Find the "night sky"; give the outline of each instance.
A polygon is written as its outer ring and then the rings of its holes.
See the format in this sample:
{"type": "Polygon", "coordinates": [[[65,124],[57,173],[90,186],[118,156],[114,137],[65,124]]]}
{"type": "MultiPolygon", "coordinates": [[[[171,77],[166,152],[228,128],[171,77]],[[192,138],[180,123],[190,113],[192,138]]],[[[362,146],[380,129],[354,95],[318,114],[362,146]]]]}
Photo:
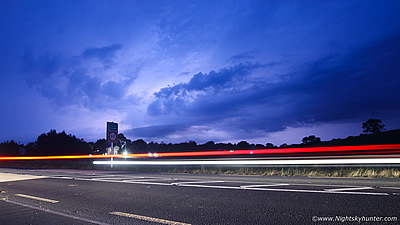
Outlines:
{"type": "Polygon", "coordinates": [[[129,139],[171,143],[194,141],[200,144],[208,141],[236,143],[243,140],[253,143],[271,143],[275,145],[300,143],[304,136],[315,135],[325,141],[362,133],[361,123],[371,118],[381,119],[388,130],[400,128],[400,1],[390,0],[297,1],[173,0],[148,1],[56,0],[1,0],[0,5],[0,75],[1,110],[0,141],[12,140],[23,143],[35,141],[38,135],[54,129],[72,134],[89,142],[105,137],[107,121],[119,122],[119,130],[129,139]]]}

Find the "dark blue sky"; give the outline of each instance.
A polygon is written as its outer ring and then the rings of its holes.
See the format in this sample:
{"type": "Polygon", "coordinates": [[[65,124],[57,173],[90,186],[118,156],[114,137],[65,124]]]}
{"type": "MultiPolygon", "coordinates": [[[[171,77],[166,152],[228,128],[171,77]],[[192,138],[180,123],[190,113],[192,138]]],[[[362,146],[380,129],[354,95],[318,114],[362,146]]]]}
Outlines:
{"type": "Polygon", "coordinates": [[[147,141],[180,143],[191,140],[201,143],[208,141],[236,143],[243,140],[253,143],[300,143],[303,136],[318,135],[323,141],[362,133],[361,123],[371,118],[382,119],[388,130],[400,128],[400,1],[236,1],[232,0],[204,1],[152,1],[50,0],[0,1],[0,77],[1,109],[0,141],[13,140],[24,143],[35,141],[37,136],[52,129],[64,130],[88,141],[105,138],[106,121],[118,122],[120,131],[133,140],[141,138],[147,141]]]}

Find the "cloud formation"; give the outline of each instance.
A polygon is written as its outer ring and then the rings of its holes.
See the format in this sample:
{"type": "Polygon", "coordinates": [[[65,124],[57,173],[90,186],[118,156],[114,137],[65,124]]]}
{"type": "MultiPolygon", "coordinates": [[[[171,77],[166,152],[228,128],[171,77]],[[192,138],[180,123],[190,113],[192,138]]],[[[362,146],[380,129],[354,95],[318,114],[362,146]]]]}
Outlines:
{"type": "Polygon", "coordinates": [[[274,78],[272,83],[267,71],[271,68],[260,64],[248,63],[243,63],[207,73],[197,73],[187,82],[163,88],[154,94],[155,100],[148,106],[147,113],[154,117],[163,117],[168,123],[167,127],[174,127],[174,129],[164,129],[159,126],[137,129],[135,133],[151,138],[158,137],[166,137],[195,126],[205,126],[209,129],[223,130],[233,136],[238,133],[248,133],[252,135],[257,132],[261,135],[271,132],[281,131],[288,127],[297,127],[329,122],[337,122],[345,120],[356,121],[371,115],[382,115],[388,112],[400,111],[400,106],[398,102],[400,94],[395,87],[400,85],[400,66],[396,61],[400,53],[399,35],[395,35],[367,45],[346,55],[329,55],[313,62],[298,66],[299,69],[288,74],[281,75],[279,79],[274,78]],[[258,78],[255,82],[254,75],[262,73],[263,79],[258,78]]]}
{"type": "Polygon", "coordinates": [[[149,105],[147,113],[153,116],[172,113],[177,114],[187,114],[198,115],[204,113],[208,113],[215,114],[219,111],[232,106],[231,102],[225,97],[229,96],[242,89],[246,89],[244,81],[245,81],[247,75],[257,68],[262,67],[256,64],[244,63],[231,67],[222,69],[218,71],[212,71],[207,74],[199,73],[194,75],[188,83],[183,83],[170,87],[166,87],[155,93],[156,100],[149,105]],[[225,96],[222,103],[218,98],[220,95],[225,96]],[[214,96],[214,98],[210,100],[210,96],[214,96]],[[197,109],[202,108],[200,112],[197,109]]]}
{"type": "MultiPolygon", "coordinates": [[[[116,52],[123,47],[119,44],[110,45],[98,48],[87,48],[82,52],[81,56],[68,57],[61,54],[47,53],[37,56],[36,57],[32,49],[27,48],[23,56],[24,66],[24,72],[30,75],[26,78],[29,85],[58,106],[75,105],[95,110],[112,106],[117,107],[119,102],[125,97],[125,93],[132,79],[130,80],[123,79],[118,82],[106,77],[113,66],[113,60],[116,56],[116,52]],[[100,60],[100,64],[86,61],[91,59],[95,59],[100,60]]],[[[111,74],[111,78],[117,77],[117,74],[111,74]]]]}
{"type": "Polygon", "coordinates": [[[108,63],[111,59],[115,57],[116,51],[121,49],[122,47],[122,45],[118,44],[113,44],[113,45],[101,47],[102,48],[89,48],[85,49],[82,55],[84,58],[96,58],[104,62],[104,63],[108,63]]]}
{"type": "Polygon", "coordinates": [[[121,132],[131,139],[143,138],[147,141],[178,142],[192,140],[199,142],[214,141],[258,140],[275,143],[266,137],[291,136],[294,141],[301,141],[302,136],[319,133],[308,133],[319,126],[328,136],[321,139],[343,135],[358,135],[359,124],[372,117],[388,121],[387,129],[399,128],[399,77],[400,2],[376,1],[356,2],[352,1],[307,3],[299,2],[233,1],[229,0],[192,2],[180,1],[100,1],[61,1],[43,0],[39,3],[28,0],[11,1],[0,1],[1,15],[0,67],[2,103],[1,118],[8,118],[0,133],[1,138],[8,138],[22,130],[32,138],[51,129],[71,129],[69,133],[83,133],[93,141],[104,136],[105,122],[112,120],[120,123],[121,132]]]}

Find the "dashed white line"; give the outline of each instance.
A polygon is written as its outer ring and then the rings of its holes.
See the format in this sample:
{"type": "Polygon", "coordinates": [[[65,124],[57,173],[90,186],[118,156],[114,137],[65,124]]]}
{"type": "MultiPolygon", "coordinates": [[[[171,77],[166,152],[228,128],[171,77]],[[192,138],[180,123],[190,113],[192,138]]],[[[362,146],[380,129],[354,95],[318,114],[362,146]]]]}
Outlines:
{"type": "Polygon", "coordinates": [[[321,193],[342,194],[347,194],[368,195],[386,195],[384,196],[390,195],[387,193],[367,192],[361,192],[341,191],[336,191],[316,190],[311,190],[293,189],[263,188],[256,188],[258,187],[250,188],[246,188],[230,186],[221,186],[201,185],[192,185],[188,184],[186,185],[182,185],[180,186],[192,187],[209,188],[226,189],[247,190],[267,191],[288,192],[312,193],[321,193]]]}
{"type": "Polygon", "coordinates": [[[114,180],[96,179],[92,179],[78,178],[75,180],[92,181],[106,182],[117,183],[127,183],[138,184],[155,185],[171,186],[173,185],[169,183],[165,183],[147,182],[138,181],[120,180],[114,180]]]}
{"type": "Polygon", "coordinates": [[[142,179],[127,179],[123,181],[126,182],[142,182],[157,181],[174,181],[177,179],[171,178],[144,178],[142,179]]]}
{"type": "Polygon", "coordinates": [[[340,194],[347,194],[366,195],[381,195],[385,196],[389,195],[388,193],[366,192],[360,192],[342,191],[334,191],[316,190],[311,190],[285,189],[276,189],[258,188],[249,188],[245,190],[251,190],[270,191],[288,192],[292,192],[311,193],[321,193],[340,194]]]}
{"type": "Polygon", "coordinates": [[[184,186],[185,185],[190,184],[194,184],[209,183],[222,183],[226,181],[191,181],[189,182],[182,182],[172,183],[172,185],[184,186]]]}
{"type": "Polygon", "coordinates": [[[381,187],[379,188],[392,189],[400,189],[400,187],[381,187]]]}
{"type": "Polygon", "coordinates": [[[241,189],[240,187],[234,186],[218,186],[208,185],[204,185],[188,184],[182,184],[178,186],[187,187],[195,187],[206,188],[210,188],[227,189],[241,189]]]}
{"type": "MultiPolygon", "coordinates": [[[[174,180],[173,178],[147,177],[142,178],[151,178],[153,179],[134,180],[136,179],[118,180],[113,180],[119,178],[115,177],[114,179],[91,179],[77,178],[77,180],[100,181],[104,182],[125,183],[137,184],[152,185],[171,186],[190,187],[209,188],[224,189],[247,190],[269,191],[288,192],[315,193],[327,193],[346,194],[369,195],[389,195],[389,193],[381,192],[355,192],[358,190],[370,190],[375,188],[369,187],[352,186],[334,185],[312,184],[259,184],[255,185],[233,186],[202,185],[200,184],[215,183],[223,183],[228,181],[203,181],[199,180],[179,182],[170,183],[168,182],[163,183],[157,182],[152,182],[158,180],[163,180],[167,181],[174,180]],[[338,187],[338,188],[318,190],[296,189],[270,188],[266,188],[264,187],[290,186],[297,186],[334,187],[338,187]]],[[[387,188],[400,189],[400,188],[396,187],[385,187],[387,188]]],[[[233,180],[228,182],[234,182],[233,180]]]]}
{"type": "Polygon", "coordinates": [[[167,220],[151,217],[144,216],[127,213],[121,212],[110,212],[110,214],[120,216],[136,219],[141,220],[153,222],[162,224],[175,225],[189,225],[191,224],[179,222],[167,220]]]}
{"type": "Polygon", "coordinates": [[[352,187],[350,188],[344,188],[328,189],[324,189],[325,191],[336,192],[350,191],[357,190],[370,190],[375,188],[371,187],[352,187]]]}
{"type": "Polygon", "coordinates": [[[172,186],[172,184],[170,183],[163,183],[149,182],[139,181],[141,182],[133,181],[123,181],[123,183],[139,184],[154,185],[168,186],[172,186]]]}
{"type": "Polygon", "coordinates": [[[32,199],[42,201],[52,203],[54,204],[60,202],[55,200],[43,198],[39,197],[33,196],[22,194],[15,194],[15,196],[16,196],[32,199]]]}
{"type": "Polygon", "coordinates": [[[266,184],[264,185],[254,185],[240,186],[242,189],[246,189],[251,188],[249,189],[253,188],[266,187],[281,186],[286,186],[291,184],[266,184]]]}
{"type": "MultiPolygon", "coordinates": [[[[49,213],[66,217],[78,220],[83,221],[94,224],[103,225],[107,225],[109,224],[105,223],[88,219],[79,217],[64,213],[52,211],[51,210],[33,206],[20,203],[8,200],[6,202],[18,205],[29,208],[42,211],[48,213],[49,213]]],[[[0,200],[1,201],[6,201],[4,200],[0,200]]]]}

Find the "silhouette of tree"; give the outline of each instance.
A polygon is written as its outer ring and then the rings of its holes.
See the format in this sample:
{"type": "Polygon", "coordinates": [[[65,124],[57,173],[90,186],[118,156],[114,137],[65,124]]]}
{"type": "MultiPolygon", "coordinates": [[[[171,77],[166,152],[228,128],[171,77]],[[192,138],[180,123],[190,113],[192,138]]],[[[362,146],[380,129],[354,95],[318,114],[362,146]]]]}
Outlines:
{"type": "Polygon", "coordinates": [[[66,134],[64,130],[60,133],[57,133],[56,130],[51,130],[46,134],[44,133],[40,135],[34,145],[31,145],[32,148],[30,152],[31,154],[40,155],[63,155],[86,154],[92,154],[92,146],[90,145],[82,139],[79,139],[74,136],[70,134],[66,134]]]}
{"type": "Polygon", "coordinates": [[[144,153],[148,152],[147,145],[147,144],[144,140],[140,139],[137,140],[132,142],[132,144],[130,148],[131,151],[134,152],[140,153],[144,153]]]}
{"type": "Polygon", "coordinates": [[[219,143],[215,144],[215,149],[218,150],[232,150],[234,149],[234,145],[230,143],[219,143]]]}
{"type": "Polygon", "coordinates": [[[10,141],[8,141],[0,143],[0,155],[11,156],[16,156],[20,155],[20,154],[19,150],[20,146],[12,140],[10,141]]]}
{"type": "Polygon", "coordinates": [[[197,150],[198,146],[196,142],[194,141],[189,141],[188,146],[187,145],[188,150],[197,150]]]}
{"type": "Polygon", "coordinates": [[[103,154],[107,153],[107,148],[109,144],[107,140],[103,138],[104,139],[98,139],[93,145],[93,152],[96,154],[103,154]]]}
{"type": "Polygon", "coordinates": [[[321,141],[321,139],[320,138],[315,136],[316,135],[311,135],[307,137],[304,137],[302,140],[303,144],[309,144],[320,143],[321,141]]]}
{"type": "Polygon", "coordinates": [[[251,149],[251,148],[250,144],[246,141],[241,141],[237,144],[236,149],[241,150],[246,150],[251,149]]]}
{"type": "Polygon", "coordinates": [[[265,146],[262,144],[256,144],[255,147],[257,149],[265,149],[263,148],[267,147],[269,146],[265,146]]]}
{"type": "Polygon", "coordinates": [[[209,151],[211,150],[215,150],[216,146],[215,148],[215,143],[212,141],[210,141],[202,145],[199,145],[199,150],[205,150],[209,151]]]}
{"type": "Polygon", "coordinates": [[[379,133],[383,130],[384,130],[385,125],[383,124],[381,120],[377,119],[370,119],[363,123],[362,124],[363,132],[367,134],[371,133],[372,134],[379,133]]]}
{"type": "Polygon", "coordinates": [[[160,146],[157,142],[153,142],[153,141],[147,144],[148,151],[153,152],[161,152],[160,147],[160,146]]]}
{"type": "Polygon", "coordinates": [[[266,148],[274,148],[275,146],[271,143],[266,143],[266,148]]]}

